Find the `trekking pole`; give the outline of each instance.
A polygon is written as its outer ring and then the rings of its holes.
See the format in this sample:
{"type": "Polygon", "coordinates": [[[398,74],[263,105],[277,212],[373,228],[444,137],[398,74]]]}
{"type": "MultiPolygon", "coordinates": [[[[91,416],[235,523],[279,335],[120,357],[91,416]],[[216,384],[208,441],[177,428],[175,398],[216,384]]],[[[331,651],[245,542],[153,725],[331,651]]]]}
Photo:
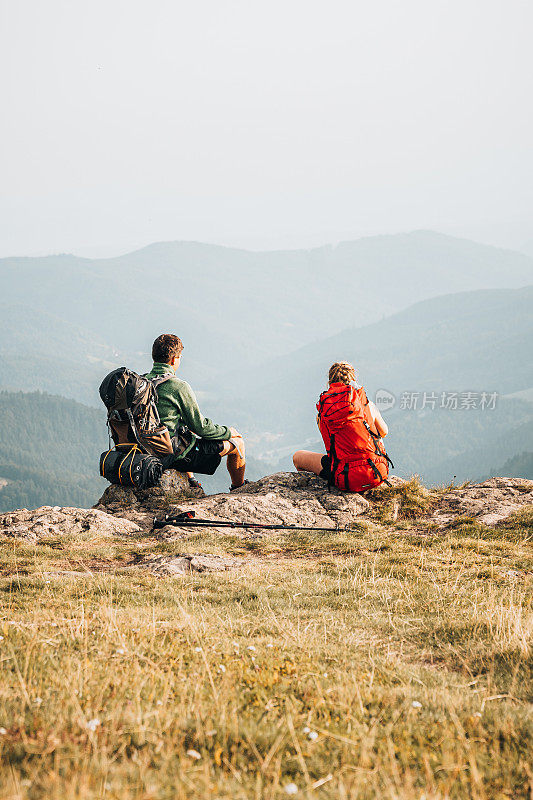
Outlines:
{"type": "Polygon", "coordinates": [[[179,527],[219,527],[237,529],[270,530],[286,530],[330,532],[336,532],[350,530],[346,527],[340,528],[338,526],[334,528],[289,525],[283,524],[264,524],[258,523],[236,522],[229,520],[223,520],[219,521],[196,518],[194,511],[186,511],[173,515],[166,515],[161,518],[154,517],[152,530],[160,529],[168,525],[179,527]]]}

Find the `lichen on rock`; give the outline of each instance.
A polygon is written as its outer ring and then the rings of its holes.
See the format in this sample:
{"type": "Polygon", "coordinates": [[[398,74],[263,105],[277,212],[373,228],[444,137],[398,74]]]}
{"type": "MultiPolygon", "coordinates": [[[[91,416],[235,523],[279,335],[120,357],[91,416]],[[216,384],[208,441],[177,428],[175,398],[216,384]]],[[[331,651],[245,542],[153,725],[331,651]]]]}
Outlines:
{"type": "Polygon", "coordinates": [[[533,503],[533,481],[519,478],[494,477],[485,481],[451,489],[441,497],[437,507],[432,516],[432,520],[440,527],[446,527],[453,523],[458,517],[472,518],[476,521],[489,527],[494,527],[512,514],[533,503]]]}

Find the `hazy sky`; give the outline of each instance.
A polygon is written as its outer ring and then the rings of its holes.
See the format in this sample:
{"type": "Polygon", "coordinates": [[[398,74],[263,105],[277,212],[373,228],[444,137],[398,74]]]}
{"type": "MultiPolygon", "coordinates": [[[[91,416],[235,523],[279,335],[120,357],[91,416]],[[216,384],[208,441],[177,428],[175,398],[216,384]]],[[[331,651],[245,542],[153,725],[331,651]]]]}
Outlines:
{"type": "Polygon", "coordinates": [[[303,246],[373,233],[430,228],[515,247],[533,237],[533,3],[529,0],[261,0],[0,0],[0,256],[50,252],[109,253],[163,239],[197,239],[252,247],[303,246]]]}

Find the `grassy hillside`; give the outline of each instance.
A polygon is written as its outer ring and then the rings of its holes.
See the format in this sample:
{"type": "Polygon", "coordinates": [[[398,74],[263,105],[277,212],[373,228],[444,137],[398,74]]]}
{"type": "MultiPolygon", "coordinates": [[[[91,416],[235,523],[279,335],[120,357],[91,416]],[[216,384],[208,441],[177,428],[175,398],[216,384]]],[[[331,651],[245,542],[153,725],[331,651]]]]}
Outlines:
{"type": "Polygon", "coordinates": [[[0,480],[0,512],[22,507],[32,508],[43,505],[89,506],[94,504],[107,484],[98,474],[100,453],[107,447],[107,436],[104,413],[63,398],[40,393],[0,392],[0,480]]]}
{"type": "Polygon", "coordinates": [[[158,543],[145,537],[56,539],[35,546],[12,540],[0,543],[2,610],[0,652],[0,800],[97,800],[185,800],[201,798],[280,800],[284,797],[365,800],[530,798],[533,739],[531,645],[531,515],[526,512],[496,531],[461,520],[456,527],[438,534],[410,520],[397,526],[366,522],[346,533],[321,536],[311,532],[274,535],[261,542],[186,532],[177,543],[158,543]],[[249,557],[239,571],[161,580],[129,567],[140,548],[159,553],[209,552],[249,557]]]}
{"type": "Polygon", "coordinates": [[[290,351],[351,326],[362,326],[420,300],[441,294],[488,287],[520,286],[532,282],[533,260],[524,255],[430,232],[421,231],[403,235],[372,237],[312,250],[264,252],[260,253],[189,242],[171,242],[155,244],[118,258],[94,260],[65,255],[0,260],[3,301],[9,318],[3,326],[0,359],[0,386],[25,389],[35,389],[34,366],[50,391],[85,400],[77,385],[81,369],[94,373],[91,359],[124,361],[138,370],[148,369],[151,342],[163,329],[177,332],[185,340],[184,369],[201,389],[210,386],[214,372],[220,375],[290,351]],[[80,354],[70,349],[69,329],[74,339],[84,339],[80,354]],[[59,334],[52,346],[41,334],[51,329],[59,334]],[[50,365],[55,364],[58,374],[56,386],[50,365]],[[28,361],[26,369],[20,368],[20,360],[28,361]],[[46,369],[39,366],[44,356],[46,369]]]}

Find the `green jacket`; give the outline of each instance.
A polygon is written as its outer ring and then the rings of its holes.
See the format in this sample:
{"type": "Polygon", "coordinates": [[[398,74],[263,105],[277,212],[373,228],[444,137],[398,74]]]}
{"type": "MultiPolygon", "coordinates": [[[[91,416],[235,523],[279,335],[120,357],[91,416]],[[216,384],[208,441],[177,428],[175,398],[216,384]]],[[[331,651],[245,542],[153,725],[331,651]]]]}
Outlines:
{"type": "MultiPolygon", "coordinates": [[[[146,377],[150,378],[169,373],[173,373],[171,377],[157,387],[158,398],[157,407],[161,421],[168,429],[171,436],[175,435],[178,425],[184,425],[199,437],[210,440],[228,440],[231,436],[230,427],[219,425],[202,415],[195,395],[189,384],[175,376],[171,367],[166,363],[155,362],[146,377]]],[[[194,445],[194,439],[190,446],[179,457],[186,455],[194,445]]]]}

